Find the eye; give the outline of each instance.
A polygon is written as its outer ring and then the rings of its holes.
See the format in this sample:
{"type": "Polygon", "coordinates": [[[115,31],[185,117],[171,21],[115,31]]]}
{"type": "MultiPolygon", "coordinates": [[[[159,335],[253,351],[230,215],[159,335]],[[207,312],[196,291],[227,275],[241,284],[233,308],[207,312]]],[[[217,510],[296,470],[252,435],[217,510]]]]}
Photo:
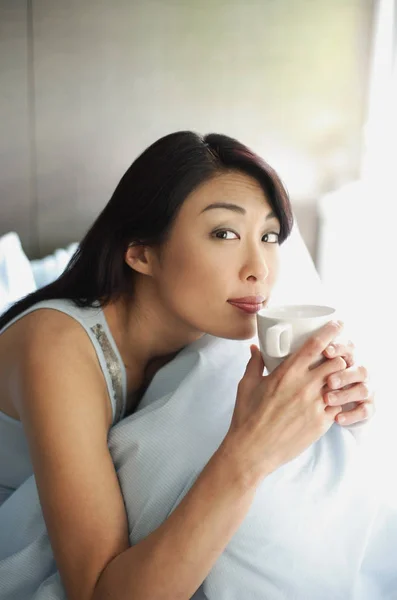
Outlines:
{"type": "Polygon", "coordinates": [[[262,237],[262,241],[266,242],[267,243],[279,243],[279,235],[281,234],[274,232],[269,232],[262,237]]]}
{"type": "Polygon", "coordinates": [[[234,232],[231,230],[218,230],[213,233],[213,236],[218,239],[227,240],[234,239],[238,239],[238,235],[234,232]],[[228,234],[230,234],[235,237],[229,237],[228,234]]]}

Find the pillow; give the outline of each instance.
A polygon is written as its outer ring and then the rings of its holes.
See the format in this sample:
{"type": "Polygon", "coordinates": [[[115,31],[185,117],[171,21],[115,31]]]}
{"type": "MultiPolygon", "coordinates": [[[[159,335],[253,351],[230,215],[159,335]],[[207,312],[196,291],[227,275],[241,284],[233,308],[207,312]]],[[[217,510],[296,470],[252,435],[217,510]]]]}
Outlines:
{"type": "Polygon", "coordinates": [[[315,304],[327,304],[327,295],[313,261],[303,239],[296,221],[295,222],[291,234],[287,240],[280,246],[280,266],[278,279],[272,292],[269,306],[277,304],[300,304],[304,303],[315,304]]]}
{"type": "Polygon", "coordinates": [[[6,310],[11,304],[37,289],[30,263],[23,250],[19,236],[14,232],[10,232],[0,237],[0,314],[6,310]]]}
{"type": "Polygon", "coordinates": [[[52,254],[45,257],[44,258],[31,261],[31,267],[37,288],[41,288],[55,280],[61,275],[78,246],[78,243],[73,243],[64,248],[57,248],[52,254]]]}

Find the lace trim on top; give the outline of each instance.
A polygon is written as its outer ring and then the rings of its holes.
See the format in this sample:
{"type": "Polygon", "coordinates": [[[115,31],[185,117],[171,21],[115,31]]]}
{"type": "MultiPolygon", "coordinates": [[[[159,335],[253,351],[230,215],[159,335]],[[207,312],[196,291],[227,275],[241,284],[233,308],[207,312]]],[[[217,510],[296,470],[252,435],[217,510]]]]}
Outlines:
{"type": "Polygon", "coordinates": [[[90,328],[101,347],[110,377],[114,396],[115,406],[114,423],[116,423],[123,417],[124,409],[122,375],[121,367],[115,352],[103,327],[99,322],[90,328]]]}

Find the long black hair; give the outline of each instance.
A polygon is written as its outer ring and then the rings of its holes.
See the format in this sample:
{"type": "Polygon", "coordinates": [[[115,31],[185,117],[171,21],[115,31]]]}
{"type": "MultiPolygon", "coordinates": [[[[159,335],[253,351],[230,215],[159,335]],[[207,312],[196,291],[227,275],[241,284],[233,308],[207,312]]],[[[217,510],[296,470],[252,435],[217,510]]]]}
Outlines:
{"type": "Polygon", "coordinates": [[[261,185],[280,223],[280,244],[288,237],[294,221],[288,195],[278,175],[266,162],[237,140],[224,135],[214,133],[202,136],[190,131],[180,131],[165,136],[148,147],[131,165],[122,177],[109,201],[82,240],[66,269],[57,280],[19,300],[0,317],[0,330],[9,322],[24,311],[40,301],[60,298],[73,300],[78,306],[91,306],[98,301],[103,307],[112,300],[132,293],[133,278],[124,258],[128,245],[135,242],[147,245],[160,245],[165,241],[177,214],[186,197],[202,183],[223,172],[237,170],[254,177],[261,185]]]}

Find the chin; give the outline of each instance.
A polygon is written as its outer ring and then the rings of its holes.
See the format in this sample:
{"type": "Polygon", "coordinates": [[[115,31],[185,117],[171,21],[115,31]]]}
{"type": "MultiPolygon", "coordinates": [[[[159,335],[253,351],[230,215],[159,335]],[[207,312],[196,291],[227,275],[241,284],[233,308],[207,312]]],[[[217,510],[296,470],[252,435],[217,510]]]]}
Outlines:
{"type": "Polygon", "coordinates": [[[255,317],[251,322],[247,322],[243,325],[236,325],[232,328],[228,327],[228,328],[225,327],[223,331],[218,331],[211,334],[214,336],[232,340],[248,340],[256,336],[257,332],[256,321],[255,317]]]}
{"type": "Polygon", "coordinates": [[[246,332],[239,335],[232,336],[231,335],[229,339],[242,340],[240,341],[252,339],[256,334],[256,329],[255,329],[253,330],[252,330],[248,333],[246,332]]]}

